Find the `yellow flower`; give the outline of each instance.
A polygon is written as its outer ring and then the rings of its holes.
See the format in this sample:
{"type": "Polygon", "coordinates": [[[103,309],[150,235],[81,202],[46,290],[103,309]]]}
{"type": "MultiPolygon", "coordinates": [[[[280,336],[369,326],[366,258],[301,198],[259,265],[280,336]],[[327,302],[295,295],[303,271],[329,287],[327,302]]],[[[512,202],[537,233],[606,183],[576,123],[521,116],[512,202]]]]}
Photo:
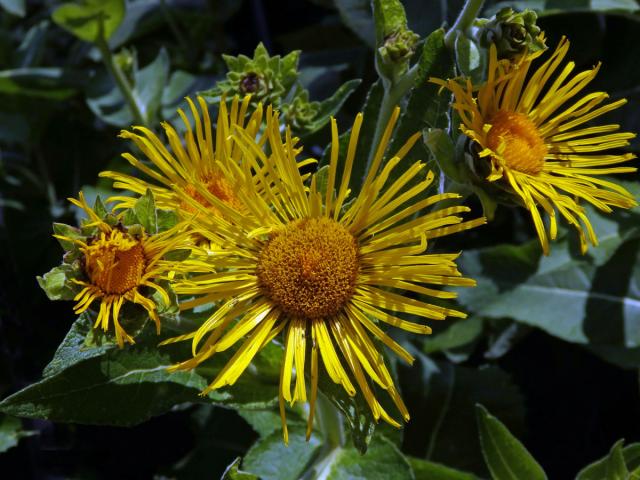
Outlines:
{"type": "Polygon", "coordinates": [[[353,396],[358,386],[377,421],[380,417],[392,425],[401,426],[380,406],[370,380],[388,393],[405,421],[410,417],[382,357],[371,337],[375,337],[410,364],[414,358],[380,328],[382,322],[414,333],[427,334],[432,330],[414,318],[442,320],[449,316],[465,317],[464,313],[440,305],[442,299],[454,299],[456,294],[437,288],[442,285],[473,286],[475,281],[462,277],[454,263],[459,254],[426,254],[427,245],[432,239],[484,224],[484,218],[463,222],[459,214],[470,210],[464,206],[444,206],[424,214],[424,210],[444,200],[459,198],[457,194],[422,195],[433,181],[433,173],[424,173],[424,164],[418,161],[393,180],[402,159],[421,135],[416,133],[381,169],[383,157],[400,111],[396,108],[388,124],[360,193],[349,201],[349,184],[363,115],[358,115],[352,128],[344,169],[338,169],[339,139],[336,121],[332,120],[332,141],[326,195],[318,190],[318,178],[314,175],[308,188],[297,168],[289,130],[283,142],[276,113],[266,132],[273,155],[268,159],[252,140],[250,133],[237,131],[237,141],[244,154],[243,169],[258,172],[254,178],[246,175],[240,190],[246,206],[253,214],[232,222],[210,215],[185,192],[182,197],[202,213],[194,219],[197,230],[221,249],[210,253],[204,272],[176,284],[176,293],[195,297],[183,304],[187,308],[218,300],[225,300],[197,331],[172,340],[193,339],[194,358],[172,367],[176,369],[192,369],[208,358],[241,342],[241,346],[203,393],[235,383],[260,349],[284,330],[284,352],[280,383],[280,406],[285,442],[287,438],[284,403],[308,400],[304,371],[309,366],[311,392],[308,435],[311,431],[318,386],[319,357],[329,377],[353,396]],[[437,305],[429,302],[428,297],[436,298],[437,305]]]}
{"type": "Polygon", "coordinates": [[[584,201],[607,213],[612,211],[611,207],[630,208],[638,204],[633,196],[619,185],[598,177],[610,174],[636,172],[636,168],[613,166],[635,158],[631,153],[604,152],[627,146],[635,134],[619,131],[619,125],[584,126],[590,121],[625,104],[625,98],[607,104],[608,94],[604,92],[588,93],[577,100],[573,100],[596,76],[601,65],[569,77],[576,65],[571,61],[556,73],[569,48],[568,40],[563,38],[550,58],[529,75],[531,64],[542,52],[523,57],[518,62],[498,61],[495,46],[491,46],[487,82],[478,88],[468,80],[463,85],[456,79],[431,81],[449,89],[455,96],[454,108],[462,119],[461,130],[480,146],[479,158],[488,158],[490,166],[489,182],[500,181],[510,188],[530,212],[544,252],[549,253],[549,238],[553,240],[557,234],[556,210],[579,232],[582,254],[588,250],[587,240],[597,246],[597,238],[580,200],[584,201]],[[549,225],[545,227],[539,207],[549,216],[549,225]]]}
{"type": "Polygon", "coordinates": [[[113,322],[117,343],[122,348],[125,342],[135,343],[132,337],[124,330],[119,321],[119,313],[125,301],[141,305],[146,310],[160,333],[160,320],[155,302],[144,294],[141,289],[148,287],[158,292],[166,305],[170,304],[169,294],[157,281],[169,278],[170,273],[179,270],[180,264],[162,259],[167,253],[180,247],[187,241],[188,237],[178,226],[159,234],[150,235],[144,232],[135,235],[130,233],[120,224],[112,226],[101,219],[87,203],[81,191],[78,199],[68,199],[75,205],[81,208],[87,213],[89,220],[83,227],[97,227],[97,233],[85,240],[58,235],[54,237],[76,244],[79,248],[84,280],[72,280],[83,287],[73,300],[77,302],[74,308],[74,313],[79,314],[89,309],[96,299],[101,302],[94,328],[102,327],[104,331],[108,331],[110,322],[113,322]]]}
{"type": "MultiPolygon", "coordinates": [[[[247,133],[255,139],[262,125],[263,108],[259,105],[244,124],[251,96],[246,96],[242,101],[236,96],[232,101],[229,111],[224,100],[220,102],[215,135],[213,131],[207,106],[203,98],[198,97],[201,115],[190,97],[186,99],[195,122],[195,133],[184,111],[177,110],[186,128],[183,142],[174,127],[166,121],[162,125],[170,147],[170,151],[157,135],[146,127],[138,126],[131,131],[122,131],[120,137],[132,140],[152,165],[148,165],[129,153],[124,153],[123,157],[149,180],[113,171],[102,172],[101,176],[114,180],[114,187],[142,195],[150,188],[159,209],[171,209],[183,214],[193,213],[193,209],[176,195],[174,188],[182,189],[217,215],[231,214],[244,211],[243,201],[235,194],[235,182],[221,172],[230,170],[230,164],[239,162],[241,152],[229,138],[230,132],[237,127],[244,127],[247,133]],[[207,202],[199,192],[195,185],[202,185],[207,192],[220,200],[224,206],[216,207],[207,202]]],[[[108,201],[118,201],[117,209],[131,208],[137,198],[126,196],[115,196],[108,201]]]]}

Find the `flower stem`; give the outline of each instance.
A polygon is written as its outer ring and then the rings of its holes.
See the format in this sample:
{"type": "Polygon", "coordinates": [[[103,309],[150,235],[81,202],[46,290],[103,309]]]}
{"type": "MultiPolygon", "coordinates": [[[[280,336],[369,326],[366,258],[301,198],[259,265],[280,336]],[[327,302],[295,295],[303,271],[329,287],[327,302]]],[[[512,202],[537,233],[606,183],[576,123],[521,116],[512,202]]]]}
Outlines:
{"type": "Polygon", "coordinates": [[[134,95],[133,90],[123,71],[116,63],[106,40],[100,35],[95,44],[101,53],[102,59],[106,67],[116,84],[133,114],[134,120],[138,125],[146,126],[147,122],[134,95]]]}
{"type": "Polygon", "coordinates": [[[454,24],[445,36],[445,44],[448,48],[452,49],[458,33],[466,31],[471,25],[473,21],[476,17],[484,2],[484,0],[467,0],[465,3],[454,24]]]}
{"type": "Polygon", "coordinates": [[[383,84],[385,89],[381,103],[371,144],[367,161],[367,166],[363,180],[367,175],[371,166],[375,153],[388,121],[394,108],[401,100],[408,91],[413,87],[416,76],[418,72],[417,65],[414,66],[394,84],[388,83],[383,84]]]}

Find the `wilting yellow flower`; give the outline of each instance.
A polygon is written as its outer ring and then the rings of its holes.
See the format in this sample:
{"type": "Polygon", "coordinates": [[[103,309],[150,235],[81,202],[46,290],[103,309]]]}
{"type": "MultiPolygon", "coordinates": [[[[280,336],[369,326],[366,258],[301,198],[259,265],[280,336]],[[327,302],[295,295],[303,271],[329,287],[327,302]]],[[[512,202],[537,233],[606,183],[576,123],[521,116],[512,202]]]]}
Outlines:
{"type": "Polygon", "coordinates": [[[157,281],[167,279],[170,273],[179,270],[180,266],[178,262],[163,260],[165,254],[182,246],[188,238],[178,226],[159,234],[149,235],[143,231],[135,235],[128,232],[126,228],[120,225],[112,226],[101,219],[87,203],[81,191],[79,200],[69,199],[72,203],[85,211],[89,220],[84,227],[97,227],[97,233],[85,240],[59,235],[54,237],[77,245],[81,254],[81,264],[85,278],[81,280],[76,279],[72,280],[83,287],[73,300],[77,302],[74,308],[74,313],[79,314],[89,309],[96,299],[101,302],[94,328],[102,327],[104,331],[108,331],[110,322],[113,322],[117,344],[123,348],[124,342],[135,343],[132,337],[124,330],[119,321],[119,313],[125,301],[141,305],[148,313],[150,318],[155,322],[158,334],[161,326],[155,302],[142,292],[143,288],[148,287],[158,292],[166,305],[170,304],[169,294],[157,281]]]}
{"type": "Polygon", "coordinates": [[[633,196],[621,186],[598,177],[602,175],[635,172],[637,168],[613,166],[635,158],[631,153],[604,152],[627,146],[634,133],[618,132],[620,125],[584,126],[589,121],[626,104],[625,98],[607,104],[608,94],[604,92],[592,92],[569,104],[596,76],[600,65],[569,78],[576,65],[571,61],[552,79],[569,49],[569,41],[563,38],[550,58],[529,76],[530,67],[540,52],[521,58],[519,62],[497,61],[495,46],[491,47],[487,82],[478,88],[468,80],[463,85],[456,79],[432,81],[449,89],[455,96],[454,108],[462,119],[461,130],[480,146],[479,158],[489,158],[490,170],[487,181],[505,181],[530,212],[544,252],[549,253],[549,238],[555,239],[557,234],[556,210],[578,231],[583,254],[588,250],[587,240],[597,246],[597,238],[580,200],[590,203],[601,211],[612,212],[611,207],[630,208],[638,204],[633,196]],[[549,224],[546,229],[539,210],[539,206],[548,214],[549,224]]]}
{"type": "Polygon", "coordinates": [[[344,168],[338,169],[339,141],[336,120],[332,120],[331,160],[327,178],[326,194],[319,192],[316,174],[307,188],[296,165],[289,130],[283,142],[276,113],[266,132],[273,155],[269,159],[246,132],[237,131],[237,140],[244,153],[242,169],[258,172],[253,178],[247,175],[240,191],[246,206],[253,214],[231,221],[210,215],[185,192],[182,197],[201,213],[194,220],[198,232],[220,247],[208,256],[208,271],[175,284],[176,293],[195,297],[182,305],[187,308],[218,300],[225,300],[197,331],[173,340],[193,339],[194,357],[172,368],[189,369],[242,341],[242,345],[203,393],[235,383],[257,352],[284,330],[284,356],[281,369],[280,405],[285,441],[287,437],[284,402],[307,401],[304,370],[308,363],[311,383],[308,435],[311,431],[318,384],[319,356],[330,378],[354,396],[358,385],[375,418],[400,426],[379,404],[369,378],[389,394],[405,421],[410,417],[372,336],[376,338],[409,363],[414,358],[379,327],[382,322],[414,333],[427,334],[432,330],[426,325],[402,318],[405,314],[439,321],[449,316],[466,317],[463,312],[430,303],[427,298],[452,299],[457,295],[428,285],[474,286],[474,281],[461,276],[454,263],[459,254],[427,254],[429,240],[484,224],[485,218],[464,222],[457,214],[469,211],[466,206],[449,206],[423,213],[441,201],[460,197],[449,193],[427,197],[421,196],[433,181],[433,173],[424,174],[424,164],[417,161],[392,181],[399,163],[421,135],[416,134],[381,168],[383,157],[400,111],[396,109],[385,131],[359,195],[348,201],[349,185],[363,115],[358,115],[351,131],[344,168]]]}
{"type": "MultiPolygon", "coordinates": [[[[180,213],[192,213],[193,209],[176,195],[174,188],[181,188],[199,202],[207,206],[213,214],[219,215],[245,211],[243,201],[236,195],[234,182],[222,173],[231,169],[231,164],[239,162],[241,151],[229,138],[230,132],[237,127],[244,127],[248,135],[255,139],[262,125],[263,109],[260,104],[245,123],[250,95],[241,100],[235,96],[228,111],[225,101],[220,102],[215,135],[204,98],[198,97],[201,115],[191,99],[186,98],[195,122],[195,133],[184,111],[177,111],[185,125],[184,145],[174,127],[167,122],[161,123],[169,143],[170,150],[155,133],[143,126],[134,127],[132,131],[123,130],[119,136],[133,141],[151,163],[142,162],[130,153],[124,153],[123,157],[140,172],[147,176],[148,180],[114,171],[101,172],[101,176],[114,179],[114,187],[142,195],[148,188],[152,191],[158,208],[175,210],[180,213]],[[220,200],[224,206],[217,208],[208,203],[198,191],[197,184],[220,200]]],[[[116,208],[131,208],[137,198],[126,196],[116,196],[108,200],[120,202],[116,208]]]]}

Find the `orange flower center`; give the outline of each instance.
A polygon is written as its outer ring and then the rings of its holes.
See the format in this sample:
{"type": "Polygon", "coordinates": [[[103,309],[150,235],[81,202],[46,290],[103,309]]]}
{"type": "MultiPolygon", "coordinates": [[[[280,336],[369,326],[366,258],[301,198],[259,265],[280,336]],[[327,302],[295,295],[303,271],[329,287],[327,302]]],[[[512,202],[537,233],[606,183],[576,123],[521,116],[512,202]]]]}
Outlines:
{"type": "Polygon", "coordinates": [[[140,241],[118,230],[114,230],[108,233],[102,233],[90,243],[84,251],[84,263],[85,271],[92,284],[100,288],[105,294],[116,295],[121,295],[140,285],[142,276],[145,270],[147,263],[143,247],[140,241]]]}
{"type": "MultiPolygon", "coordinates": [[[[244,205],[236,195],[232,185],[221,175],[214,174],[202,180],[208,192],[217,198],[226,205],[238,211],[242,211],[244,205]]],[[[209,208],[216,216],[223,216],[219,209],[209,203],[194,185],[188,185],[185,190],[187,194],[201,204],[209,208]]],[[[194,214],[195,210],[188,204],[182,201],[182,208],[194,214]]]]}
{"type": "Polygon", "coordinates": [[[264,294],[285,312],[293,317],[309,319],[329,317],[338,313],[352,296],[359,268],[358,251],[356,240],[346,229],[334,220],[325,218],[315,218],[295,221],[276,234],[267,242],[260,255],[257,270],[258,280],[264,294]]]}
{"type": "Polygon", "coordinates": [[[506,111],[499,111],[487,122],[492,125],[487,135],[487,147],[497,153],[505,160],[507,167],[520,172],[536,175],[542,171],[545,163],[544,159],[547,153],[547,148],[543,139],[534,123],[524,114],[506,111]]]}

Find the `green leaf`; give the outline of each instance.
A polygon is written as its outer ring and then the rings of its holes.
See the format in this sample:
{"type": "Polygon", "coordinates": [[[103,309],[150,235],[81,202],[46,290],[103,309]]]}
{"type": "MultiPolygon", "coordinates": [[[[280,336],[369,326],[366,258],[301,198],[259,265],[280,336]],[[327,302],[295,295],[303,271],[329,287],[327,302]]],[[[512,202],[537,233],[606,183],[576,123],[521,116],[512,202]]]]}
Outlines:
{"type": "Polygon", "coordinates": [[[460,166],[455,164],[456,157],[454,144],[451,138],[443,128],[426,128],[423,132],[423,141],[429,150],[431,157],[435,159],[438,165],[447,178],[456,182],[462,183],[465,181],[464,170],[460,166]]]}
{"type": "Polygon", "coordinates": [[[22,429],[22,423],[19,419],[6,415],[2,415],[0,418],[0,453],[5,452],[11,448],[18,445],[19,439],[30,436],[35,435],[39,432],[33,431],[26,431],[22,429]]]}
{"type": "Polygon", "coordinates": [[[602,248],[605,242],[610,243],[608,254],[599,253],[600,257],[584,257],[574,253],[566,240],[553,243],[549,257],[541,257],[537,240],[520,247],[502,245],[464,253],[460,263],[463,272],[478,281],[478,287],[459,292],[459,299],[470,311],[478,315],[495,318],[509,317],[526,324],[540,328],[555,336],[572,342],[635,347],[640,346],[640,274],[638,253],[640,246],[638,239],[623,243],[618,235],[610,240],[604,237],[602,248]],[[599,266],[601,260],[607,261],[599,266]]]}
{"type": "MultiPolygon", "coordinates": [[[[169,81],[169,59],[166,50],[162,48],[154,60],[143,68],[138,69],[134,66],[132,76],[133,95],[148,125],[155,125],[159,122],[162,112],[163,91],[169,81]]],[[[134,121],[133,115],[128,105],[110,75],[106,71],[102,71],[91,84],[87,96],[87,104],[94,114],[107,123],[119,127],[129,127],[134,121]]],[[[170,101],[175,102],[175,98],[170,101]]],[[[134,61],[134,65],[138,62],[134,61]]]]}
{"type": "Polygon", "coordinates": [[[58,100],[63,100],[75,94],[78,87],[82,86],[85,81],[81,74],[56,67],[26,67],[0,71],[0,93],[10,95],[18,95],[22,96],[58,100]]]}
{"type": "Polygon", "coordinates": [[[84,41],[91,42],[97,42],[101,36],[104,40],[108,40],[118,27],[124,18],[125,10],[125,4],[124,0],[82,0],[82,3],[66,3],[60,6],[53,12],[52,17],[53,21],[60,26],[84,41]]]}
{"type": "Polygon", "coordinates": [[[158,232],[156,208],[154,199],[151,190],[147,189],[144,195],[139,198],[133,206],[133,210],[138,220],[148,234],[155,234],[158,232]]]}
{"type": "Polygon", "coordinates": [[[305,429],[301,426],[295,426],[289,429],[289,445],[284,444],[281,430],[276,431],[256,442],[247,453],[243,461],[243,468],[247,471],[260,476],[264,480],[295,480],[299,479],[309,463],[315,457],[322,446],[321,440],[313,434],[308,443],[305,438],[305,429]]]}
{"type": "Polygon", "coordinates": [[[619,440],[612,447],[608,455],[582,469],[577,475],[576,480],[629,480],[637,478],[628,472],[636,472],[640,465],[640,443],[634,443],[624,447],[624,440],[619,440]]]}
{"type": "Polygon", "coordinates": [[[442,332],[425,337],[423,346],[423,350],[426,354],[453,349],[464,346],[475,341],[483,333],[483,322],[481,318],[477,317],[470,318],[453,322],[442,332]]]}
{"type": "Polygon", "coordinates": [[[496,417],[490,415],[482,405],[478,404],[476,410],[482,450],[485,460],[494,480],[545,480],[547,476],[540,466],[525,448],[496,417]]]}
{"type": "Polygon", "coordinates": [[[50,300],[72,300],[78,292],[78,286],[70,281],[71,278],[76,278],[79,274],[78,266],[76,263],[70,264],[65,263],[45,273],[42,277],[37,277],[38,284],[45,292],[50,300]]]}
{"type": "Polygon", "coordinates": [[[455,44],[455,49],[457,64],[463,75],[470,78],[474,84],[481,84],[486,70],[486,50],[481,49],[465,35],[458,35],[455,44]]]}
{"type": "Polygon", "coordinates": [[[328,122],[331,117],[336,115],[344,103],[353,92],[360,85],[361,81],[360,79],[354,79],[346,82],[340,86],[332,96],[320,102],[318,112],[313,120],[309,125],[305,126],[305,131],[308,133],[314,132],[320,129],[328,122]]]}
{"type": "Polygon", "coordinates": [[[135,74],[135,81],[134,94],[141,109],[141,113],[146,120],[148,124],[154,125],[160,116],[163,96],[163,92],[169,81],[170,60],[166,50],[163,46],[160,50],[154,61],[135,74]]]}
{"type": "Polygon", "coordinates": [[[354,446],[363,456],[366,453],[373,435],[376,425],[373,415],[361,392],[356,393],[354,397],[349,396],[341,385],[336,384],[325,375],[319,375],[319,389],[340,411],[344,417],[354,446]]]}
{"type": "Polygon", "coordinates": [[[234,462],[229,465],[222,475],[221,480],[259,480],[258,476],[239,470],[240,464],[242,459],[239,457],[234,460],[234,462]]]}
{"type": "Polygon", "coordinates": [[[477,368],[456,365],[446,361],[436,361],[415,350],[416,361],[412,367],[399,366],[398,371],[404,399],[413,417],[406,427],[409,438],[419,438],[424,452],[421,457],[450,467],[481,474],[486,471],[477,434],[474,404],[479,403],[486,405],[501,416],[509,426],[517,432],[524,431],[524,412],[522,395],[512,381],[509,375],[496,366],[477,368]]]}
{"type": "Polygon", "coordinates": [[[158,232],[163,232],[175,226],[179,221],[179,217],[176,211],[170,210],[156,210],[157,226],[158,232]]]}
{"type": "MultiPolygon", "coordinates": [[[[76,240],[84,240],[85,238],[79,229],[75,227],[60,223],[54,222],[53,227],[54,234],[70,238],[76,240]]],[[[67,240],[57,239],[60,244],[65,251],[69,251],[73,249],[75,244],[67,240]]]]}
{"type": "Polygon", "coordinates": [[[342,19],[346,26],[350,28],[365,44],[372,48],[375,48],[375,27],[371,5],[369,0],[335,0],[335,6],[338,10],[342,19]]]}
{"type": "MultiPolygon", "coordinates": [[[[157,337],[149,326],[137,337],[135,345],[120,349],[111,342],[89,343],[93,317],[87,314],[80,317],[60,346],[53,360],[45,370],[43,379],[3,400],[0,404],[0,411],[11,415],[57,421],[89,424],[127,426],[134,425],[167,411],[177,404],[188,402],[206,402],[239,408],[265,408],[274,404],[277,397],[278,376],[273,367],[282,355],[282,348],[270,343],[254,360],[253,366],[233,387],[220,391],[215,391],[203,398],[199,394],[216,375],[234,352],[223,352],[193,371],[168,372],[167,367],[191,357],[190,344],[184,342],[163,347],[156,346],[164,337],[157,337]]],[[[121,322],[126,329],[131,317],[123,307],[121,322]]],[[[163,331],[171,330],[171,336],[176,334],[168,318],[163,323],[163,331]]]]}
{"type": "Polygon", "coordinates": [[[331,463],[327,478],[334,480],[369,480],[374,479],[397,480],[411,480],[415,478],[408,460],[392,442],[383,436],[377,435],[372,440],[366,455],[362,455],[359,451],[352,447],[340,449],[331,463]]]}
{"type": "Polygon", "coordinates": [[[24,17],[26,11],[25,0],[0,0],[0,5],[3,9],[12,14],[17,16],[24,17]]]}
{"type": "Polygon", "coordinates": [[[478,477],[472,474],[464,472],[436,463],[413,457],[407,457],[412,468],[416,480],[478,480],[478,477]]]}
{"type": "Polygon", "coordinates": [[[376,34],[376,38],[378,46],[382,43],[387,36],[394,32],[407,26],[407,21],[405,11],[402,3],[398,0],[373,0],[372,5],[373,5],[374,21],[376,34]]]}
{"type": "MultiPolygon", "coordinates": [[[[282,428],[280,414],[274,409],[269,410],[238,410],[238,414],[249,423],[254,430],[262,437],[265,437],[276,431],[280,432],[282,436],[282,428]]],[[[297,423],[302,427],[306,423],[300,420],[291,412],[287,412],[287,424],[290,428],[297,423]]]]}
{"type": "Polygon", "coordinates": [[[82,361],[103,355],[108,350],[113,348],[113,343],[105,343],[101,345],[92,344],[88,341],[87,337],[92,331],[93,318],[89,312],[83,312],[72,325],[68,333],[58,347],[51,361],[45,368],[43,372],[43,377],[49,377],[57,375],[61,373],[66,369],[82,361]]]}

